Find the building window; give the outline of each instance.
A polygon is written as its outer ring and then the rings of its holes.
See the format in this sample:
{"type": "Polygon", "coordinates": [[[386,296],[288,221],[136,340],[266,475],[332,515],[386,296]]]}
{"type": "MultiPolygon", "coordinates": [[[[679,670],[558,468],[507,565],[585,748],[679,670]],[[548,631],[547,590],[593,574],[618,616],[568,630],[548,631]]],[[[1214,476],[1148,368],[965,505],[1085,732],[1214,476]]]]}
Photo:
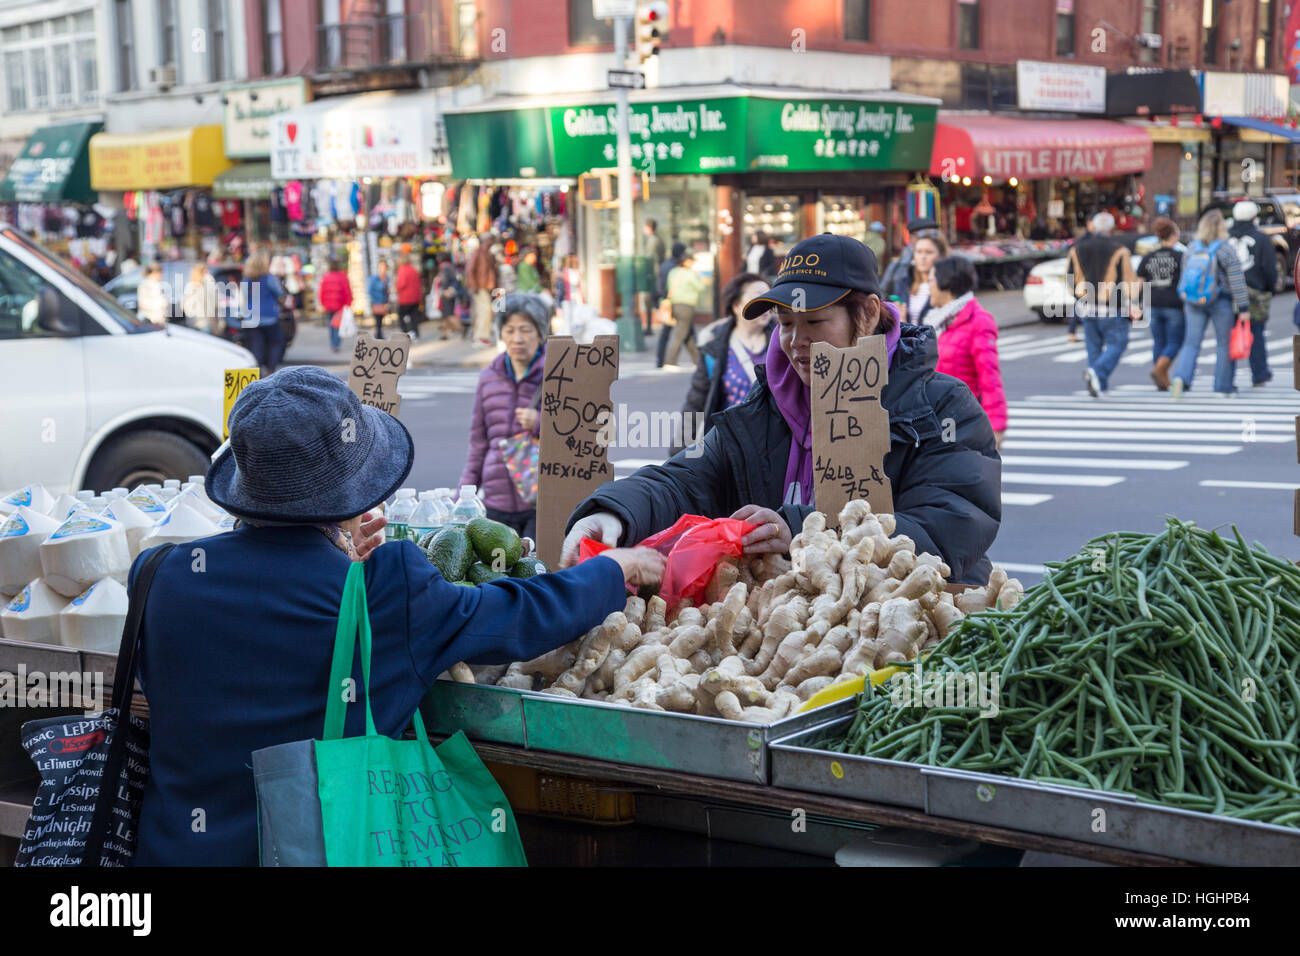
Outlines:
{"type": "Polygon", "coordinates": [[[337,68],[341,65],[343,48],[340,0],[320,0],[320,30],[318,54],[319,65],[327,69],[337,68]]]}
{"type": "Polygon", "coordinates": [[[118,59],[118,91],[129,91],[137,88],[134,49],[133,22],[131,7],[131,0],[115,0],[115,32],[120,55],[118,59]]]}
{"type": "Polygon", "coordinates": [[[605,46],[614,44],[613,21],[597,20],[594,16],[592,3],[588,0],[569,0],[569,46],[605,46]]]}
{"type": "Polygon", "coordinates": [[[844,10],[845,40],[861,42],[870,42],[870,0],[844,0],[844,10]]]}
{"type": "Polygon", "coordinates": [[[171,65],[179,68],[177,31],[178,27],[177,20],[176,0],[158,0],[158,9],[157,13],[160,32],[159,61],[160,65],[171,65]]]}
{"type": "Polygon", "coordinates": [[[32,95],[32,108],[37,109],[44,109],[49,107],[49,80],[47,51],[44,46],[31,48],[27,51],[28,59],[28,64],[32,95]]]}
{"type": "Polygon", "coordinates": [[[405,0],[386,0],[386,13],[382,27],[383,42],[382,46],[383,54],[388,62],[404,62],[407,58],[407,46],[405,26],[405,0]]]}
{"type": "Polygon", "coordinates": [[[1218,54],[1220,39],[1220,0],[1203,0],[1203,19],[1202,23],[1204,34],[1203,60],[1206,65],[1214,65],[1218,63],[1218,54]]]}
{"type": "Polygon", "coordinates": [[[73,83],[73,72],[72,43],[62,42],[54,46],[52,53],[54,106],[59,107],[66,107],[74,104],[73,83]]]}
{"type": "Polygon", "coordinates": [[[75,56],[79,97],[81,103],[88,104],[97,102],[99,97],[98,80],[98,69],[96,41],[93,37],[88,39],[77,39],[75,56]]]}
{"type": "MultiPolygon", "coordinates": [[[[1160,17],[1159,10],[1161,0],[1143,0],[1143,7],[1141,21],[1141,32],[1147,34],[1158,35],[1160,31],[1160,17]]],[[[1146,63],[1158,63],[1159,50],[1143,46],[1140,52],[1140,61],[1146,63]]]]}
{"type": "Polygon", "coordinates": [[[1057,57],[1070,58],[1075,57],[1075,17],[1073,0],[1057,0],[1055,25],[1056,29],[1055,38],[1055,53],[1057,57]]]}
{"type": "Polygon", "coordinates": [[[1259,0],[1258,9],[1258,25],[1255,55],[1256,69],[1262,71],[1267,71],[1272,68],[1273,58],[1272,44],[1273,40],[1272,8],[1270,0],[1259,0]]]}
{"type": "Polygon", "coordinates": [[[967,50],[977,50],[980,46],[980,11],[979,0],[958,0],[958,44],[960,49],[967,50]]]}
{"type": "Polygon", "coordinates": [[[458,0],[456,7],[456,53],[460,56],[467,59],[476,59],[478,55],[477,22],[477,10],[474,0],[458,0]]]}
{"type": "Polygon", "coordinates": [[[5,76],[7,95],[7,106],[10,111],[23,111],[27,109],[27,85],[25,73],[25,63],[24,54],[20,52],[6,52],[4,56],[5,76]]]}
{"type": "Polygon", "coordinates": [[[282,0],[264,0],[262,9],[264,42],[263,51],[263,74],[274,76],[283,74],[285,70],[282,0]]]}
{"type": "Polygon", "coordinates": [[[229,79],[229,67],[226,51],[227,32],[226,13],[226,0],[208,0],[207,7],[209,74],[209,80],[214,81],[229,79]]]}

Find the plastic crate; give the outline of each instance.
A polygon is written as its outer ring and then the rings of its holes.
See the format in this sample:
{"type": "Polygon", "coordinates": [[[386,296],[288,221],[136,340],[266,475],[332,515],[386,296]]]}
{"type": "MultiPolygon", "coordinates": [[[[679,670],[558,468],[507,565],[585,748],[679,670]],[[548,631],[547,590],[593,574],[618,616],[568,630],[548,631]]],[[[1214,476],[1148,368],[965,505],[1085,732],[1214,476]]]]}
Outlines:
{"type": "Polygon", "coordinates": [[[496,763],[485,763],[488,769],[501,787],[515,813],[553,817],[603,825],[622,825],[635,823],[635,796],[633,792],[612,782],[554,774],[536,769],[496,763]]]}

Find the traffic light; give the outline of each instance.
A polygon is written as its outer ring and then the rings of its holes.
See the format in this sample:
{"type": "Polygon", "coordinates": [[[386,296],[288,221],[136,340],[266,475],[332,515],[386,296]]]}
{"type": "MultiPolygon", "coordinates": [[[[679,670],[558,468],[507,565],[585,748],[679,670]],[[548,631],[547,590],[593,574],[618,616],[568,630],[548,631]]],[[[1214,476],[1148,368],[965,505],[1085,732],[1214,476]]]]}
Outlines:
{"type": "Polygon", "coordinates": [[[669,21],[670,11],[669,4],[663,0],[650,0],[650,2],[639,2],[637,9],[635,30],[636,40],[636,51],[639,62],[644,63],[659,53],[661,43],[666,40],[670,26],[669,21]]]}

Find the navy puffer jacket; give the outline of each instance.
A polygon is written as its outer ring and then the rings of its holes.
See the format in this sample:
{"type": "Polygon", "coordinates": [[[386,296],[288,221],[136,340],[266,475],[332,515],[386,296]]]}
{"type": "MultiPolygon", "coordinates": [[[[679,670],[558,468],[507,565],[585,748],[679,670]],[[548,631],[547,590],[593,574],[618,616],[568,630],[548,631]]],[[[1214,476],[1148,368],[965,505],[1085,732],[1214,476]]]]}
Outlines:
{"type": "MultiPolygon", "coordinates": [[[[483,500],[486,507],[503,512],[525,512],[533,507],[518,496],[497,444],[499,440],[522,432],[515,415],[515,409],[531,406],[535,393],[541,386],[543,375],[543,363],[540,355],[521,381],[515,382],[506,366],[510,356],[502,352],[480,374],[473,406],[467,462],[459,483],[476,485],[483,490],[483,500]]],[[[540,436],[540,418],[533,430],[534,439],[540,436]]]]}
{"type": "MultiPolygon", "coordinates": [[[[953,377],[936,373],[937,342],[933,328],[904,325],[881,401],[890,414],[891,446],[883,465],[892,485],[898,534],[913,538],[917,552],[938,553],[951,568],[953,582],[985,585],[992,565],[985,554],[997,535],[1001,514],[1001,463],[987,416],[966,385],[953,377]]],[[[746,401],[712,416],[712,427],[700,442],[659,466],[648,466],[619,481],[603,484],[575,510],[568,524],[599,510],[618,515],[626,531],[620,544],[634,543],[669,526],[685,513],[725,518],[749,503],[779,511],[795,535],[812,507],[782,503],[791,433],[766,383],[765,366],[758,366],[758,380],[746,401]]]]}

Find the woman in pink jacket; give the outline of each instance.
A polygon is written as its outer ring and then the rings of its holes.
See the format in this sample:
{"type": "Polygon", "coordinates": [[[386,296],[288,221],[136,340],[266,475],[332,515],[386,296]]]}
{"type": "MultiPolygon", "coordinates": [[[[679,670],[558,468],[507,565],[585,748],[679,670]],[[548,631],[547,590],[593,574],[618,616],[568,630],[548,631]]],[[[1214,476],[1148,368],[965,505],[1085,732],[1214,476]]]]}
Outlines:
{"type": "Polygon", "coordinates": [[[997,445],[1001,447],[1007,425],[1007,406],[998,362],[996,321],[975,300],[976,273],[969,260],[959,256],[952,256],[937,261],[930,276],[930,308],[922,318],[922,323],[934,327],[938,338],[938,361],[935,371],[958,378],[967,385],[983,407],[994,433],[997,445]]]}

